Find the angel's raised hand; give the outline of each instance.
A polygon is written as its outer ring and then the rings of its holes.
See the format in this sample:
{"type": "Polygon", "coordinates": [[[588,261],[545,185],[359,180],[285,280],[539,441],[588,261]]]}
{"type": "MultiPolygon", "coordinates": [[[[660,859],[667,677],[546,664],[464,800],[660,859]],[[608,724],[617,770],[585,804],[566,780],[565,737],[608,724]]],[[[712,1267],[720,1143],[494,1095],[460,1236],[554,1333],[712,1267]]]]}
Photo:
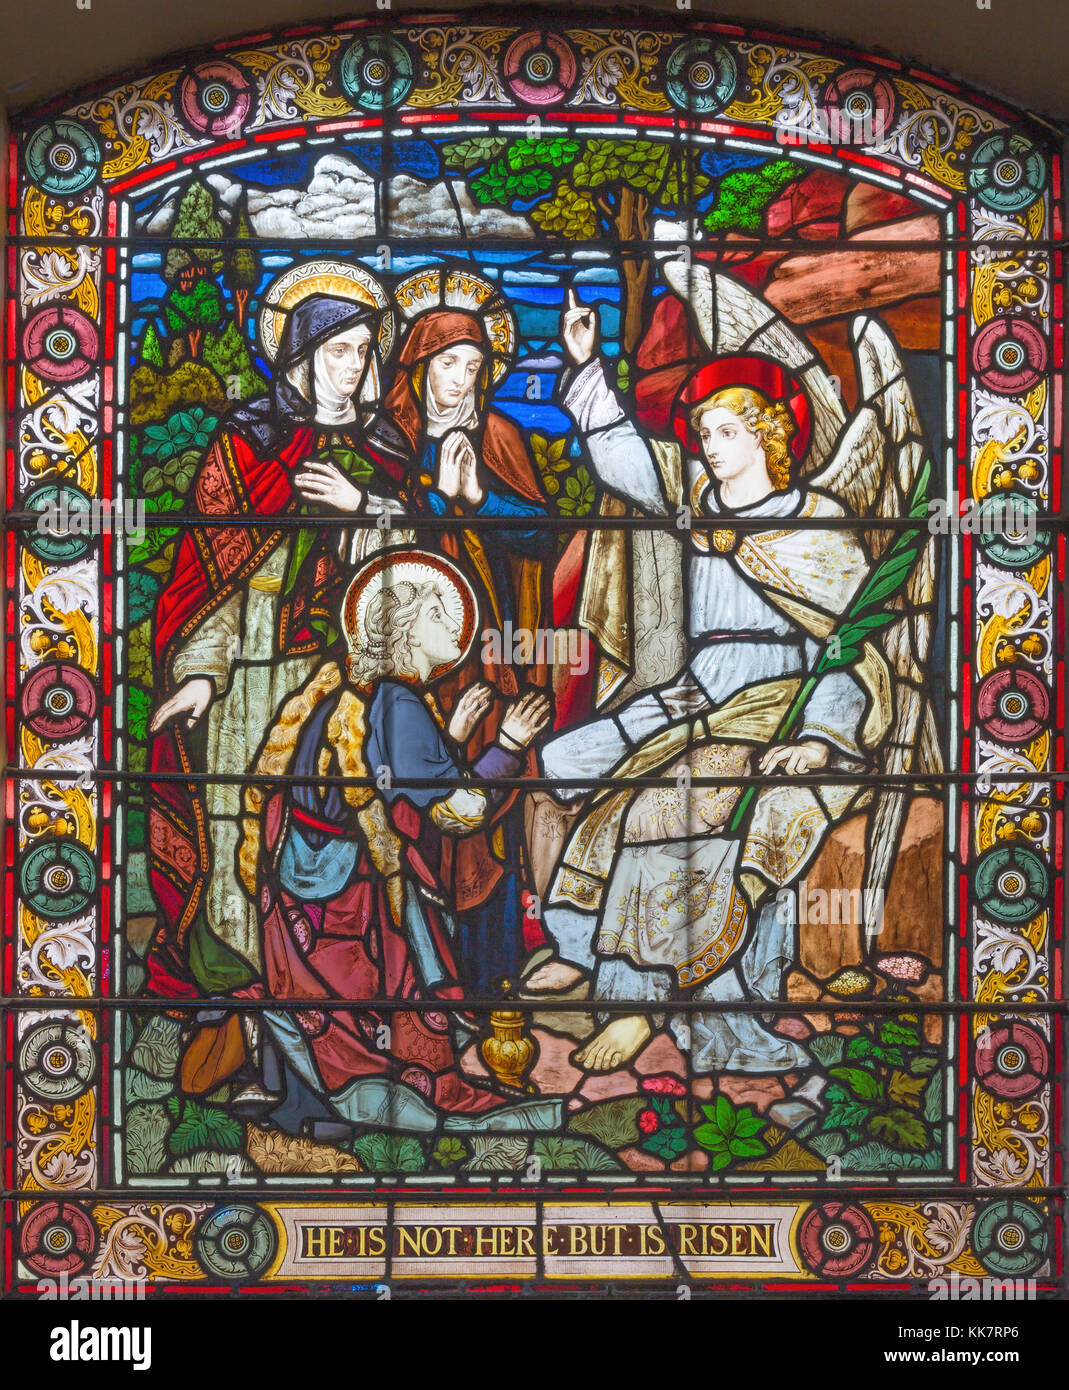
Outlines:
{"type": "Polygon", "coordinates": [[[598,322],[596,309],[581,305],[573,289],[569,288],[567,303],[561,318],[561,336],[566,352],[576,366],[583,366],[593,355],[596,342],[598,322]]]}

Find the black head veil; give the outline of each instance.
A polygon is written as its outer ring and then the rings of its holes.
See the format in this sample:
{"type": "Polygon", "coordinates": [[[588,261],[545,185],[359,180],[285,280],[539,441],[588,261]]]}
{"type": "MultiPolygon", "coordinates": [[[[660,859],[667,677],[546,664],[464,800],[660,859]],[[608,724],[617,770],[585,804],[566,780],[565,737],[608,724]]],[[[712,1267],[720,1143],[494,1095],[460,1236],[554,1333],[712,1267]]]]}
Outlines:
{"type": "Polygon", "coordinates": [[[324,294],[313,294],[304,299],[288,313],[268,393],[238,406],[231,415],[232,427],[246,436],[257,452],[263,455],[277,450],[299,425],[309,423],[314,417],[314,373],[311,369],[311,360],[318,348],[332,338],[365,324],[372,334],[367,371],[371,369],[370,355],[375,352],[381,312],[372,306],[324,294]],[[309,394],[305,395],[291,379],[291,372],[303,363],[308,363],[309,394]]]}

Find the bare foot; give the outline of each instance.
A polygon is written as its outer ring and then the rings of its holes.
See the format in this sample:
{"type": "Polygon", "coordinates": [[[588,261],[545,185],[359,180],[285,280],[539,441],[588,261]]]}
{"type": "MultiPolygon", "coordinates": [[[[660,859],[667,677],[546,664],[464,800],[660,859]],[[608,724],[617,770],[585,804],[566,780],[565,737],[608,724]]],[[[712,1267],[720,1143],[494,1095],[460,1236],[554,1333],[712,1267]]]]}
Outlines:
{"type": "Polygon", "coordinates": [[[536,993],[564,991],[577,983],[585,977],[581,970],[562,961],[551,961],[537,970],[522,982],[525,992],[536,993]]]}
{"type": "Polygon", "coordinates": [[[596,1034],[584,1048],[575,1052],[572,1059],[578,1065],[590,1071],[610,1071],[625,1064],[635,1056],[652,1035],[651,1027],[645,1016],[635,1015],[615,1019],[596,1034]]]}

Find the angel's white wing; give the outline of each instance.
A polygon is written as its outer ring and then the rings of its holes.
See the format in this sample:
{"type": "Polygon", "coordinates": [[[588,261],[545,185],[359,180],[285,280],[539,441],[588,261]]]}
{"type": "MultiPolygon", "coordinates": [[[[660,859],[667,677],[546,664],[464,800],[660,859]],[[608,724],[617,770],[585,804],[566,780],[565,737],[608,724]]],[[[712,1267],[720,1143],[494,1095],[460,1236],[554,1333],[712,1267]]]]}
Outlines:
{"type": "Polygon", "coordinates": [[[741,281],[701,263],[678,259],[661,263],[666,282],[680,298],[691,306],[699,331],[714,357],[748,353],[761,354],[781,363],[796,375],[807,392],[812,414],[811,437],[802,468],[807,473],[825,464],[846,420],[840,398],[821,360],[782,315],[741,281]]]}
{"type": "MultiPolygon", "coordinates": [[[[929,458],[919,417],[895,342],[876,320],[857,315],[851,326],[861,399],[828,465],[811,479],[811,484],[838,495],[856,516],[874,518],[907,518],[920,476],[929,458]]],[[[895,683],[892,725],[883,749],[883,771],[892,775],[940,771],[942,764],[935,720],[926,690],[924,669],[933,629],[936,580],[936,539],[930,533],[901,591],[890,605],[903,615],[881,631],[882,646],[895,683]]],[[[910,788],[886,786],[878,793],[869,824],[864,902],[868,905],[882,904],[893,864],[910,788]]],[[[877,560],[897,533],[892,531],[867,531],[869,546],[877,560]]],[[[867,909],[869,940],[879,931],[883,912],[867,909]]],[[[918,519],[918,528],[926,529],[926,518],[918,519]]]]}

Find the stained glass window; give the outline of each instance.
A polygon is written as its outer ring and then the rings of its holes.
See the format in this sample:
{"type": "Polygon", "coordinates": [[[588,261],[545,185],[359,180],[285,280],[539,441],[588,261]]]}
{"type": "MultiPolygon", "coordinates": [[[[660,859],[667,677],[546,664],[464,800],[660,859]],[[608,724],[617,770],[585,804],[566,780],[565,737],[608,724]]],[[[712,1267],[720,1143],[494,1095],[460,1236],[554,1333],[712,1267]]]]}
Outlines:
{"type": "Polygon", "coordinates": [[[224,45],[22,116],[13,126],[8,228],[4,1093],[6,1290],[17,1295],[81,1279],[147,1286],[150,1294],[622,1291],[630,1296],[931,1296],[939,1281],[1018,1281],[1063,1290],[1060,1139],[1065,531],[1061,490],[1063,233],[1058,142],[1043,123],[896,62],[695,19],[633,28],[375,18],[224,45]]]}

